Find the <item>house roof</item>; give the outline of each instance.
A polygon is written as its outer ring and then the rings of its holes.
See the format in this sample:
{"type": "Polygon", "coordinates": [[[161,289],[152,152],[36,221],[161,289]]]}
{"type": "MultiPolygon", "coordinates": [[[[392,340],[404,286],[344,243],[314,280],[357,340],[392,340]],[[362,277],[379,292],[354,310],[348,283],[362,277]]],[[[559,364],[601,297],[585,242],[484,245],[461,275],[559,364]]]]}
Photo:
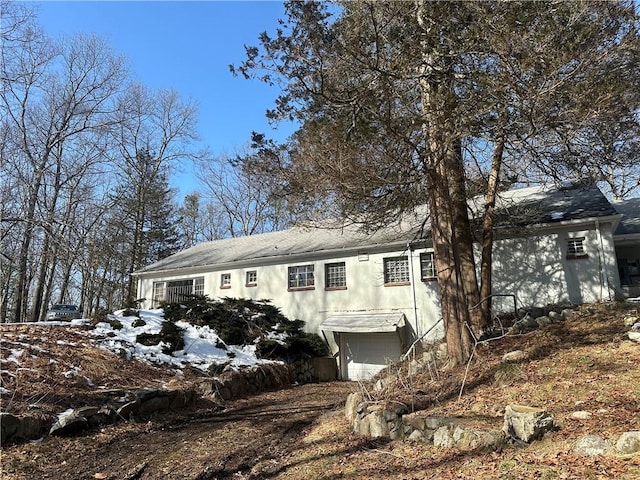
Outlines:
{"type": "Polygon", "coordinates": [[[623,217],[614,234],[615,236],[624,235],[640,235],[640,197],[623,200],[614,201],[613,204],[616,209],[623,217]]]}
{"type": "MultiPolygon", "coordinates": [[[[300,226],[276,232],[205,242],[177,253],[137,271],[135,275],[181,269],[264,261],[271,259],[281,261],[285,258],[300,255],[324,254],[381,248],[402,245],[430,235],[421,228],[428,211],[421,206],[411,215],[406,215],[400,222],[372,233],[365,233],[357,225],[325,224],[320,227],[300,226]]],[[[573,184],[560,186],[537,186],[502,192],[497,201],[498,222],[526,225],[550,223],[613,215],[618,214],[597,187],[588,188],[573,184]]],[[[482,199],[470,202],[471,217],[478,217],[483,208],[482,199]]]]}
{"type": "Polygon", "coordinates": [[[362,233],[355,224],[346,226],[323,228],[307,226],[300,226],[281,231],[242,237],[232,238],[205,242],[177,253],[137,271],[136,274],[195,267],[225,264],[254,260],[261,260],[306,254],[366,249],[393,244],[403,244],[415,239],[419,228],[413,228],[406,225],[386,228],[372,234],[362,233]]]}
{"type": "MultiPolygon", "coordinates": [[[[544,185],[511,190],[499,194],[496,203],[496,227],[507,227],[544,224],[551,224],[565,221],[580,220],[597,217],[616,215],[616,210],[596,186],[586,186],[575,183],[564,183],[560,185],[544,185]]],[[[484,197],[478,197],[471,202],[472,217],[481,218],[481,214],[484,204],[484,197]]]]}

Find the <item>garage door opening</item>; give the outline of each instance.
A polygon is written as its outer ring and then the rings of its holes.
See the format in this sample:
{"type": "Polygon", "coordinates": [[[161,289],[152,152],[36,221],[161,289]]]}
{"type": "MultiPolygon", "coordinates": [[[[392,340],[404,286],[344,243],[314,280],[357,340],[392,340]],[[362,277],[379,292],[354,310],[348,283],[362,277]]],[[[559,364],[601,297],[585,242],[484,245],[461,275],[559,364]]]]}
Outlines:
{"type": "Polygon", "coordinates": [[[333,332],[337,339],[340,375],[343,380],[368,380],[392,363],[400,359],[404,349],[404,336],[405,316],[402,312],[382,313],[363,313],[359,312],[332,316],[326,319],[320,327],[323,333],[333,332]]]}

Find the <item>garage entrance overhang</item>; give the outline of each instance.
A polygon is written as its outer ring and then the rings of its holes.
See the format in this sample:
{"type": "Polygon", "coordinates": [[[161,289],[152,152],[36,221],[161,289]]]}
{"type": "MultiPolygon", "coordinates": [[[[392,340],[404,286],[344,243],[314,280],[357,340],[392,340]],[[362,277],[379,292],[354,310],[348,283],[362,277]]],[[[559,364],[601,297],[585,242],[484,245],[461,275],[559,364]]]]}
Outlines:
{"type": "Polygon", "coordinates": [[[327,332],[344,333],[364,333],[387,332],[393,332],[405,326],[405,315],[401,312],[382,313],[360,312],[353,312],[334,315],[330,316],[320,325],[320,329],[327,332]]]}

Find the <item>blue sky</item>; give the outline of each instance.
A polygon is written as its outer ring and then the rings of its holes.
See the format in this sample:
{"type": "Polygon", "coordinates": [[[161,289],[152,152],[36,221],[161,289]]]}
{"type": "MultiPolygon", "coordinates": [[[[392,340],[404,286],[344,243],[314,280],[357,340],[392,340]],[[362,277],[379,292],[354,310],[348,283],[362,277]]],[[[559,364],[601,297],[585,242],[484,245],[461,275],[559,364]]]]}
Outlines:
{"type": "MultiPolygon", "coordinates": [[[[275,132],[269,124],[264,115],[267,108],[273,107],[278,91],[257,81],[232,76],[228,69],[229,64],[238,64],[245,58],[244,45],[258,45],[258,35],[264,31],[273,33],[284,13],[283,2],[273,1],[45,1],[30,3],[37,8],[39,22],[47,34],[54,36],[83,32],[97,34],[106,39],[114,52],[126,56],[133,77],[151,88],[173,88],[185,98],[192,98],[200,105],[199,132],[203,144],[208,145],[214,154],[232,153],[248,144],[251,131],[255,130],[277,139],[285,139],[292,130],[292,126],[282,126],[275,132]]],[[[179,188],[182,195],[194,190],[198,186],[186,165],[174,179],[174,186],[179,188]]]]}

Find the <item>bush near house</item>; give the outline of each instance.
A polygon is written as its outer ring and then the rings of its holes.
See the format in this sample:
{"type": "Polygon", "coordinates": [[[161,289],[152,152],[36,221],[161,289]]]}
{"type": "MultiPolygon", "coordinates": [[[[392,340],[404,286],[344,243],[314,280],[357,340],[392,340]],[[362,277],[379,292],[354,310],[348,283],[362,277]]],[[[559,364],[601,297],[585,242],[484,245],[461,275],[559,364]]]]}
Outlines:
{"type": "Polygon", "coordinates": [[[328,349],[324,341],[317,335],[304,332],[304,323],[301,319],[291,320],[284,316],[279,309],[267,300],[256,301],[248,299],[226,297],[220,300],[212,300],[206,296],[192,295],[180,303],[163,304],[165,320],[172,322],[183,320],[198,326],[208,326],[216,332],[223,342],[229,345],[242,345],[257,344],[256,353],[260,358],[293,361],[297,359],[329,355],[328,349]]]}

